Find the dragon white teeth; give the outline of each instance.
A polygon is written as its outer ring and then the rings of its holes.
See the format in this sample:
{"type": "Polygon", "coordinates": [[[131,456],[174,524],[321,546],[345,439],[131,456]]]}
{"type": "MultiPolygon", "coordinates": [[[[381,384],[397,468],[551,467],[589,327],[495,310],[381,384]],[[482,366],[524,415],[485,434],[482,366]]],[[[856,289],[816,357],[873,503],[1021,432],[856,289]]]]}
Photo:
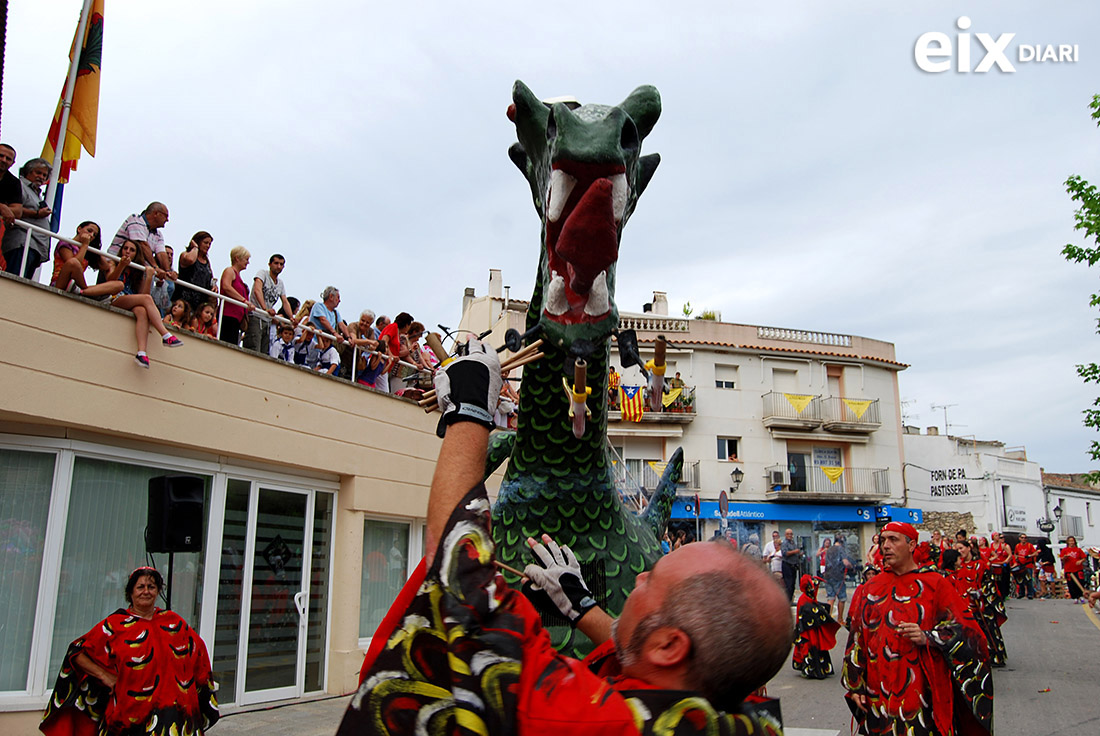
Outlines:
{"type": "Polygon", "coordinates": [[[608,290],[606,278],[606,271],[601,271],[592,284],[585,307],[584,312],[591,316],[599,316],[605,314],[610,310],[610,306],[608,290]]]}
{"type": "Polygon", "coordinates": [[[563,277],[554,271],[547,291],[545,302],[545,311],[552,315],[559,316],[567,312],[569,307],[565,291],[565,283],[563,277]]]}
{"type": "Polygon", "coordinates": [[[551,172],[549,199],[547,210],[547,216],[550,222],[557,222],[563,211],[566,203],[575,185],[577,180],[562,170],[556,169],[551,172]]]}
{"type": "Polygon", "coordinates": [[[611,178],[613,187],[612,194],[612,199],[614,218],[616,222],[620,222],[624,215],[628,197],[629,189],[625,173],[621,173],[611,178]]]}

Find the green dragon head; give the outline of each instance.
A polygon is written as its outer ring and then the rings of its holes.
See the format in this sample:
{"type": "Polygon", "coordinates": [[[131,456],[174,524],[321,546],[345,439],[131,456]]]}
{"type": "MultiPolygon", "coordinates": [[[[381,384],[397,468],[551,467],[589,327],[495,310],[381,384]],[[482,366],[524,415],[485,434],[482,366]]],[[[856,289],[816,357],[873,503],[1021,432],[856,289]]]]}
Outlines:
{"type": "Polygon", "coordinates": [[[618,326],[618,313],[614,301],[615,269],[622,230],[660,161],[659,154],[640,155],[641,143],[656,123],[661,111],[660,95],[653,86],[638,87],[619,106],[543,103],[521,81],[516,81],[507,115],[516,125],[518,142],[509,149],[509,156],[529,181],[535,207],[542,221],[542,247],[531,317],[536,319],[547,342],[580,355],[590,352],[618,326]]]}

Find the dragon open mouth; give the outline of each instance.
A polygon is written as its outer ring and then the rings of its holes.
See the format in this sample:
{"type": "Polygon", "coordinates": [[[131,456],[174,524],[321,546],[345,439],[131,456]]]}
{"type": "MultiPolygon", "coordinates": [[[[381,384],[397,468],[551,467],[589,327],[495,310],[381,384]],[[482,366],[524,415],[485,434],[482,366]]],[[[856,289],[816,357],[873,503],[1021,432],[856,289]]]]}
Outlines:
{"type": "Polygon", "coordinates": [[[549,275],[543,312],[554,321],[568,325],[597,322],[608,315],[612,308],[608,280],[608,269],[617,261],[619,233],[629,194],[625,166],[591,164],[565,160],[553,163],[546,208],[546,243],[549,275]]]}

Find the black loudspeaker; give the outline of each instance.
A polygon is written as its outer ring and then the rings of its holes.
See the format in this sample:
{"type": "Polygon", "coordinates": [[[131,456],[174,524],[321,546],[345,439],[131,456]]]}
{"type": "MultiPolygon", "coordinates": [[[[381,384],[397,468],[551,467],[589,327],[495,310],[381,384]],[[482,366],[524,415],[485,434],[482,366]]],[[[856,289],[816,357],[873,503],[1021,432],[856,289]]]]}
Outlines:
{"type": "Polygon", "coordinates": [[[200,552],[203,544],[204,493],[204,479],[194,476],[177,475],[153,477],[148,481],[148,511],[146,535],[146,548],[148,553],[179,552],[200,552]]]}

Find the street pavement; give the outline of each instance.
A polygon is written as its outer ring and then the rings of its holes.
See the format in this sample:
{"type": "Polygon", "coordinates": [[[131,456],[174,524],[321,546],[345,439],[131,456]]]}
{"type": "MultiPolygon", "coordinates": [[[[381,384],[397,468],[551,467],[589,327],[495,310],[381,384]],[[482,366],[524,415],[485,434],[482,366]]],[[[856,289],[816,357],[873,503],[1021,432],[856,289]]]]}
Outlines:
{"type": "MultiPolygon", "coordinates": [[[[1085,607],[1068,601],[1012,600],[1008,602],[1008,620],[1003,629],[1009,656],[1007,668],[995,670],[995,730],[1000,735],[1069,733],[1100,734],[1100,711],[1096,707],[1096,682],[1100,680],[1100,619],[1085,607]]],[[[804,679],[788,665],[768,684],[768,694],[780,698],[787,736],[848,736],[851,732],[851,716],[844,702],[839,673],[847,632],[842,629],[832,656],[837,675],[822,681],[804,679]]],[[[351,696],[339,696],[278,707],[225,714],[211,732],[216,736],[330,736],[334,734],[351,696]]]]}

